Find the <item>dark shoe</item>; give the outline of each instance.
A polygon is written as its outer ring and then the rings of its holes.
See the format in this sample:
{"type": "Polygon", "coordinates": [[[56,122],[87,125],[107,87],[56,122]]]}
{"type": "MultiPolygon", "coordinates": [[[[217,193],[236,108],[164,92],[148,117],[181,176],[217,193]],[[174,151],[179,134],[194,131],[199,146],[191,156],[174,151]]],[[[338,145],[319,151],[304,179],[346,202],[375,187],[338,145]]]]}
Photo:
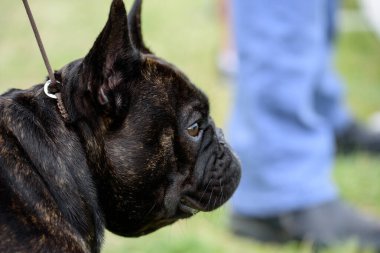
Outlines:
{"type": "Polygon", "coordinates": [[[337,152],[345,154],[354,152],[355,151],[364,151],[376,154],[380,154],[380,135],[378,132],[374,132],[356,123],[352,123],[351,125],[347,127],[344,131],[336,134],[336,138],[337,152]]]}
{"type": "Polygon", "coordinates": [[[306,241],[311,242],[316,246],[332,246],[352,239],[357,241],[361,247],[369,248],[380,249],[380,221],[375,220],[356,212],[341,201],[337,200],[316,207],[271,218],[260,218],[246,217],[234,214],[231,221],[231,229],[237,235],[251,238],[263,242],[285,243],[291,241],[306,241]]]}

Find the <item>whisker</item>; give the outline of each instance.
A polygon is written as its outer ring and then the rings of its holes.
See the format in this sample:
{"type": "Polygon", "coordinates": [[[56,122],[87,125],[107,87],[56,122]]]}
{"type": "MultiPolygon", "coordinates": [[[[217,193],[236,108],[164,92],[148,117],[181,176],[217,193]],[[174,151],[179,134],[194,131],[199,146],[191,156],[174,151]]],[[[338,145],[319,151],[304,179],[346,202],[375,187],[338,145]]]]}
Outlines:
{"type": "Polygon", "coordinates": [[[213,204],[213,208],[214,210],[216,206],[219,201],[219,204],[222,204],[223,190],[221,183],[221,180],[219,180],[220,188],[221,192],[220,190],[219,197],[215,198],[214,205],[213,204]]]}
{"type": "Polygon", "coordinates": [[[208,182],[205,189],[202,194],[201,199],[200,197],[200,202],[202,202],[204,196],[207,191],[209,186],[212,179],[212,177],[208,182]]]}
{"type": "Polygon", "coordinates": [[[219,179],[219,181],[221,192],[221,196],[219,200],[219,204],[222,204],[224,197],[224,188],[222,186],[221,179],[219,179]]]}
{"type": "Polygon", "coordinates": [[[219,198],[218,196],[217,198],[215,198],[212,209],[214,210],[216,206],[217,202],[219,198]]]}
{"type": "Polygon", "coordinates": [[[149,211],[145,214],[145,217],[147,217],[154,209],[157,203],[158,202],[154,202],[153,206],[151,207],[149,211]]]}
{"type": "Polygon", "coordinates": [[[214,191],[214,187],[211,192],[209,200],[206,206],[207,210],[210,206],[210,203],[213,196],[214,191]]]}

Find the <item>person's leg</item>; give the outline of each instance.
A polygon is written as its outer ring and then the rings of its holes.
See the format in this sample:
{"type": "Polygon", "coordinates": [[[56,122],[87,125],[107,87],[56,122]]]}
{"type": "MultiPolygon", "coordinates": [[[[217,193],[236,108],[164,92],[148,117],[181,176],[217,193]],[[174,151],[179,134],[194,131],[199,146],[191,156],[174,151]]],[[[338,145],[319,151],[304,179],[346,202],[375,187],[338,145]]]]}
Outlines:
{"type": "Polygon", "coordinates": [[[237,47],[240,59],[240,68],[235,105],[230,127],[231,142],[241,159],[243,171],[241,184],[232,201],[233,213],[231,227],[234,233],[263,241],[285,242],[289,240],[309,240],[318,245],[328,245],[355,237],[364,246],[380,248],[380,223],[356,212],[338,199],[334,185],[331,181],[330,175],[334,154],[334,129],[350,117],[342,106],[339,84],[333,77],[330,62],[330,52],[326,13],[331,0],[235,0],[234,6],[235,28],[237,35],[237,47]],[[324,103],[331,105],[323,108],[324,103]]]}
{"type": "Polygon", "coordinates": [[[230,127],[230,135],[231,141],[242,161],[243,173],[241,184],[232,202],[234,212],[259,217],[268,217],[319,204],[337,198],[336,190],[331,180],[330,175],[334,153],[332,132],[329,124],[315,109],[314,102],[315,90],[320,80],[327,54],[325,26],[326,22],[325,11],[328,0],[291,0],[287,1],[271,0],[234,0],[234,16],[237,48],[240,60],[240,72],[238,78],[236,101],[230,127]]]}

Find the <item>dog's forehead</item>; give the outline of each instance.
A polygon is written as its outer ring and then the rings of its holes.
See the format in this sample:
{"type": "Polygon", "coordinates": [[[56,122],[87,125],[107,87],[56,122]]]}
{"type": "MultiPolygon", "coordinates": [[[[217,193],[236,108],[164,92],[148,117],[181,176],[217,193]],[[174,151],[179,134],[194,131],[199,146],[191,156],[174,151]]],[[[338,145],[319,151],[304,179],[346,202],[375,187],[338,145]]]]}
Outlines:
{"type": "Polygon", "coordinates": [[[146,79],[151,80],[157,84],[163,85],[170,89],[176,89],[182,95],[182,99],[187,99],[191,100],[196,98],[196,104],[203,104],[208,108],[208,99],[206,95],[194,85],[186,75],[178,68],[174,65],[154,55],[145,55],[144,59],[146,68],[143,70],[143,74],[146,79]]]}
{"type": "Polygon", "coordinates": [[[146,66],[143,72],[149,77],[154,74],[156,80],[158,76],[163,78],[167,81],[175,79],[181,79],[186,82],[190,82],[190,80],[184,75],[180,69],[179,69],[174,65],[168,62],[163,59],[151,54],[147,55],[144,55],[143,59],[146,64],[144,65],[146,66]]]}

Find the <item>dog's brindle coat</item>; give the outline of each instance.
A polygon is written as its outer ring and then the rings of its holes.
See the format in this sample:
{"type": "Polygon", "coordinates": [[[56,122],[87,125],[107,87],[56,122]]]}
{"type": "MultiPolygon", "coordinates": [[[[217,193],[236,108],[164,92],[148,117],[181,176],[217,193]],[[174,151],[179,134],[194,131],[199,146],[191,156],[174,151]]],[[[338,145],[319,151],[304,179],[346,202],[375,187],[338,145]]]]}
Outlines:
{"type": "Polygon", "coordinates": [[[104,228],[122,236],[140,236],[154,231],[179,219],[190,217],[197,211],[210,211],[220,206],[228,200],[237,186],[240,176],[240,166],[210,118],[207,98],[177,68],[152,54],[143,43],[140,24],[141,0],[136,1],[128,17],[122,0],[113,0],[108,22],[86,58],[70,63],[55,74],[62,84],[60,102],[66,112],[60,113],[56,100],[49,98],[44,94],[42,84],[27,90],[11,90],[0,97],[0,252],[100,252],[104,228]]]}

